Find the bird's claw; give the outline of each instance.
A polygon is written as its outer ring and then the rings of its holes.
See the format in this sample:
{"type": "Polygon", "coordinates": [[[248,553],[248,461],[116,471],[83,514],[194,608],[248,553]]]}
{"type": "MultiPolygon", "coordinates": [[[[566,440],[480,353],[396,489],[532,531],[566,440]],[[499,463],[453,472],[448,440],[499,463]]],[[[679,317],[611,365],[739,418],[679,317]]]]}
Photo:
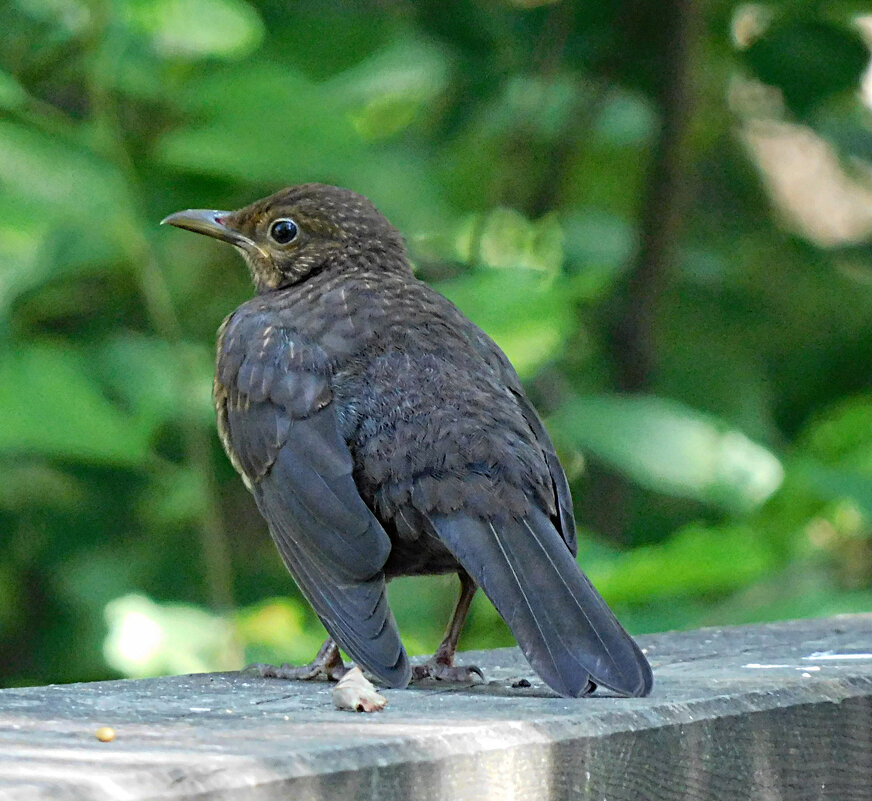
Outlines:
{"type": "Polygon", "coordinates": [[[328,638],[321,647],[316,656],[309,664],[301,666],[293,666],[285,663],[280,666],[258,663],[247,666],[244,672],[251,673],[267,678],[274,678],[303,681],[314,680],[323,676],[330,681],[339,681],[349,672],[349,668],[345,666],[338,648],[332,638],[328,638]]]}
{"type": "Polygon", "coordinates": [[[325,664],[316,660],[311,663],[301,666],[293,666],[285,663],[280,666],[258,663],[247,666],[244,671],[266,678],[277,678],[286,680],[309,681],[323,677],[330,681],[338,681],[348,672],[348,668],[343,664],[325,664]]]}
{"type": "Polygon", "coordinates": [[[455,666],[431,660],[422,664],[413,666],[413,681],[418,681],[426,679],[430,679],[470,684],[479,684],[485,681],[482,671],[476,666],[455,666]]]}

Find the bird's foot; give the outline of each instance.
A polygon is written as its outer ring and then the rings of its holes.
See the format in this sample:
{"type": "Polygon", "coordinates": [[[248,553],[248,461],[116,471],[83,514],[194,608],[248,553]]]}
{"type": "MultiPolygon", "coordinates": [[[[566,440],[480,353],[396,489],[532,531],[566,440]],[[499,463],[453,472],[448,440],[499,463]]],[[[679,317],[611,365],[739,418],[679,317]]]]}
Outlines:
{"type": "Polygon", "coordinates": [[[413,681],[418,681],[426,679],[472,684],[479,684],[485,681],[482,671],[476,666],[456,666],[434,658],[422,664],[413,666],[413,681]]]}
{"type": "Polygon", "coordinates": [[[267,678],[278,678],[286,680],[296,680],[300,681],[315,680],[322,676],[331,681],[340,681],[350,670],[344,663],[335,644],[332,640],[327,640],[309,665],[293,666],[285,663],[280,666],[258,663],[248,666],[245,670],[267,678]]]}
{"type": "Polygon", "coordinates": [[[295,666],[285,663],[279,666],[261,663],[256,663],[248,666],[245,670],[267,678],[278,678],[286,680],[296,680],[300,681],[315,680],[322,676],[331,681],[338,681],[348,672],[349,668],[343,665],[339,666],[328,666],[321,664],[315,660],[307,665],[295,666]]]}

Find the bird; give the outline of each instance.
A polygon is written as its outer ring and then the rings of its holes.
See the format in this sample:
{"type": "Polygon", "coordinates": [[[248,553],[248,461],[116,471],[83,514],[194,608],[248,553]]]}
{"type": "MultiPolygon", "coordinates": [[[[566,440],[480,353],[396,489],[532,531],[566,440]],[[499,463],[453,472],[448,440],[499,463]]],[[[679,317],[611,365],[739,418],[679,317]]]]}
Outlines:
{"type": "Polygon", "coordinates": [[[457,644],[475,591],[480,587],[509,627],[531,667],[552,690],[564,697],[588,696],[599,686],[630,698],[649,695],[653,681],[650,663],[576,562],[577,540],[570,489],[552,442],[509,360],[492,339],[443,296],[415,276],[402,235],[367,197],[345,188],[309,183],[286,188],[236,211],[191,209],[171,214],[161,222],[230,243],[244,257],[255,288],[254,296],[229,314],[219,328],[213,392],[219,436],[231,462],[252,494],[287,568],[330,635],[311,664],[302,667],[258,665],[261,675],[293,679],[340,678],[346,670],[339,648],[388,688],[405,688],[412,679],[481,680],[479,667],[455,665],[457,644]],[[395,577],[457,573],[461,592],[442,643],[429,661],[412,667],[386,596],[386,584],[395,577]]]}

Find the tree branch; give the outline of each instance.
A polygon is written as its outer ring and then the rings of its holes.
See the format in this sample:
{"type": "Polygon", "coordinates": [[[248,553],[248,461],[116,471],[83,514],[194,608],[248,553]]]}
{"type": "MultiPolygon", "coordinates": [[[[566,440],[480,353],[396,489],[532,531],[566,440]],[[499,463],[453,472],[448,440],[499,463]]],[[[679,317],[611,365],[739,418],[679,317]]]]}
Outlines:
{"type": "Polygon", "coordinates": [[[614,361],[616,389],[627,392],[641,392],[650,387],[656,368],[656,346],[655,327],[660,298],[668,280],[678,240],[686,202],[685,157],[694,97],[691,82],[692,57],[699,21],[699,6],[694,0],[668,0],[661,5],[664,32],[662,36],[662,78],[660,95],[661,129],[654,149],[647,186],[640,214],[640,247],[628,275],[620,298],[610,343],[614,361]]]}

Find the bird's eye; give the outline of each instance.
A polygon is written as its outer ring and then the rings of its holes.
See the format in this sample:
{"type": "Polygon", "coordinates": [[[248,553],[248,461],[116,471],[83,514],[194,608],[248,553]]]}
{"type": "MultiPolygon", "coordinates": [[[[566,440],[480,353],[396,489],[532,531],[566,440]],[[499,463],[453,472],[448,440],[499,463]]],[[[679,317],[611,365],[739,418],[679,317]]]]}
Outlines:
{"type": "Polygon", "coordinates": [[[282,245],[287,244],[297,237],[298,231],[298,227],[294,221],[290,219],[284,218],[273,221],[269,228],[269,236],[277,243],[282,245]]]}

